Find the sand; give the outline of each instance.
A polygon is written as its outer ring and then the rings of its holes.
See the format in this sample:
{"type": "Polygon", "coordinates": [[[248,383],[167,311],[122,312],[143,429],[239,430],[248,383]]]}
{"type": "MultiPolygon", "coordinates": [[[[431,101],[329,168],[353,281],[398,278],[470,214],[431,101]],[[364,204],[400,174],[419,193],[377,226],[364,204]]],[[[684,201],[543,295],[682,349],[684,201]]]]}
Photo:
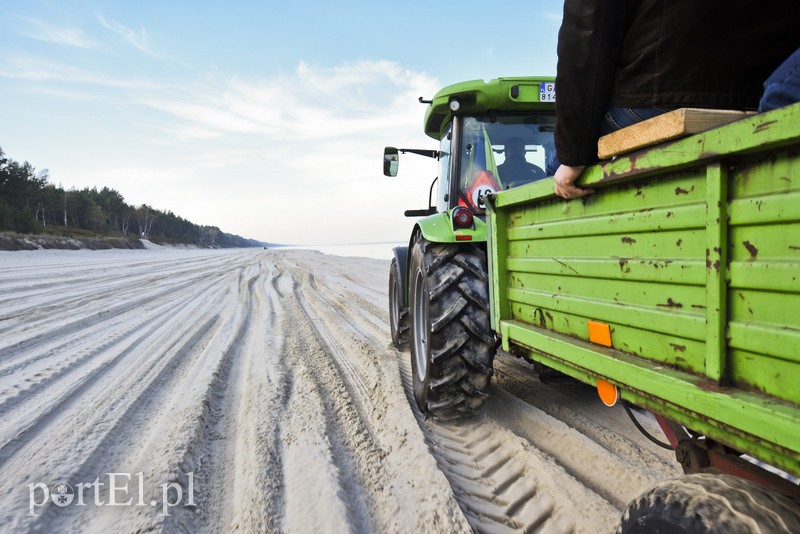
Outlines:
{"type": "Polygon", "coordinates": [[[362,532],[457,532],[485,531],[612,532],[626,503],[654,482],[680,474],[671,456],[643,439],[620,409],[605,409],[591,389],[578,384],[540,384],[528,363],[500,354],[490,397],[481,416],[458,424],[425,420],[409,399],[410,358],[390,345],[387,308],[388,261],[328,255],[311,251],[242,250],[208,251],[152,247],[147,250],[0,252],[0,531],[15,531],[362,532]]]}

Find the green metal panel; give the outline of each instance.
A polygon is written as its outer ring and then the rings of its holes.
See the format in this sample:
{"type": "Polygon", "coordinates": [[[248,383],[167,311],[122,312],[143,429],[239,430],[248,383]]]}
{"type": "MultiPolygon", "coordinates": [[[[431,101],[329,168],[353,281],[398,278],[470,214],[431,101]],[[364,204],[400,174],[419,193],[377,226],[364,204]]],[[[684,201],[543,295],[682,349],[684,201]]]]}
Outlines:
{"type": "Polygon", "coordinates": [[[622,398],[666,416],[695,430],[796,475],[800,472],[800,436],[797,431],[799,422],[797,404],[779,403],[765,396],[732,388],[723,390],[708,383],[700,377],[680,372],[666,366],[649,364],[646,360],[611,349],[600,347],[515,321],[502,321],[500,333],[503,337],[504,349],[509,340],[514,340],[515,344],[535,348],[529,357],[592,385],[600,377],[618,385],[621,389],[622,398]]]}
{"type": "Polygon", "coordinates": [[[494,196],[488,196],[486,204],[487,241],[488,255],[488,265],[490,304],[492,308],[490,311],[492,330],[499,332],[499,317],[510,317],[509,303],[508,299],[502,298],[502,291],[509,286],[507,275],[508,269],[507,260],[509,255],[508,250],[508,241],[501,236],[507,226],[507,212],[497,212],[493,205],[494,196]]]}
{"type": "Polygon", "coordinates": [[[800,477],[800,297],[800,103],[667,144],[643,150],[587,169],[581,183],[595,187],[597,194],[568,202],[554,197],[552,179],[497,194],[489,209],[489,246],[492,280],[492,318],[507,350],[512,345],[526,349],[531,358],[593,384],[600,377],[618,385],[628,399],[800,477]],[[606,323],[611,328],[612,348],[589,343],[588,320],[606,323]]]}

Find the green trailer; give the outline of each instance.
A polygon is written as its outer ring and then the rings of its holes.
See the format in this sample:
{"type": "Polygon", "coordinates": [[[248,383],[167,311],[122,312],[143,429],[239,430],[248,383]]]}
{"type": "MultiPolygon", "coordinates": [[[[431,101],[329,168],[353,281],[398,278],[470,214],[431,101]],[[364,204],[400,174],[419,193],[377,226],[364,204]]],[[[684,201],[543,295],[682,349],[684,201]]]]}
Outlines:
{"type": "Polygon", "coordinates": [[[681,481],[663,484],[630,505],[624,517],[622,531],[645,532],[663,525],[700,530],[712,525],[722,531],[735,526],[745,531],[757,524],[769,531],[799,531],[800,463],[800,104],[746,118],[696,135],[644,149],[586,168],[580,183],[595,190],[595,194],[568,202],[554,196],[551,179],[490,195],[487,205],[488,261],[492,328],[508,352],[597,387],[605,402],[631,403],[655,414],[688,477],[681,481]]]}

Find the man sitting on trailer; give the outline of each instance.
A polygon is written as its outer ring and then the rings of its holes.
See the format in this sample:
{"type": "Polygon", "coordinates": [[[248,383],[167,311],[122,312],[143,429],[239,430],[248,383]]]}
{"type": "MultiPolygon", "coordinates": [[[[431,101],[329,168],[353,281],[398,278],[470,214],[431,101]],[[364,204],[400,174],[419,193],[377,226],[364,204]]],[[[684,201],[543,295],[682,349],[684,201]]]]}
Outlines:
{"type": "Polygon", "coordinates": [[[584,167],[597,161],[597,142],[600,136],[671,110],[684,107],[743,110],[757,110],[763,82],[800,44],[797,22],[800,18],[800,3],[796,0],[769,0],[740,2],[681,0],[565,0],[562,25],[559,32],[556,86],[557,95],[556,158],[548,163],[548,174],[554,174],[556,195],[569,199],[591,193],[574,185],[584,167]]]}

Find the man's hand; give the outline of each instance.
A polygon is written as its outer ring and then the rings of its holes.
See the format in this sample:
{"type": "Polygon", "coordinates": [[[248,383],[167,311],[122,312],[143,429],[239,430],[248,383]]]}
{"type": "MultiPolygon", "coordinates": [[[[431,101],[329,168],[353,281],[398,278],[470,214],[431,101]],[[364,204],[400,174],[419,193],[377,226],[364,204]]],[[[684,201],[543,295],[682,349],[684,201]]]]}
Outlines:
{"type": "Polygon", "coordinates": [[[581,197],[593,193],[593,189],[581,189],[573,184],[580,176],[584,169],[584,166],[573,167],[561,164],[554,175],[555,189],[555,193],[562,198],[569,199],[581,197]]]}

